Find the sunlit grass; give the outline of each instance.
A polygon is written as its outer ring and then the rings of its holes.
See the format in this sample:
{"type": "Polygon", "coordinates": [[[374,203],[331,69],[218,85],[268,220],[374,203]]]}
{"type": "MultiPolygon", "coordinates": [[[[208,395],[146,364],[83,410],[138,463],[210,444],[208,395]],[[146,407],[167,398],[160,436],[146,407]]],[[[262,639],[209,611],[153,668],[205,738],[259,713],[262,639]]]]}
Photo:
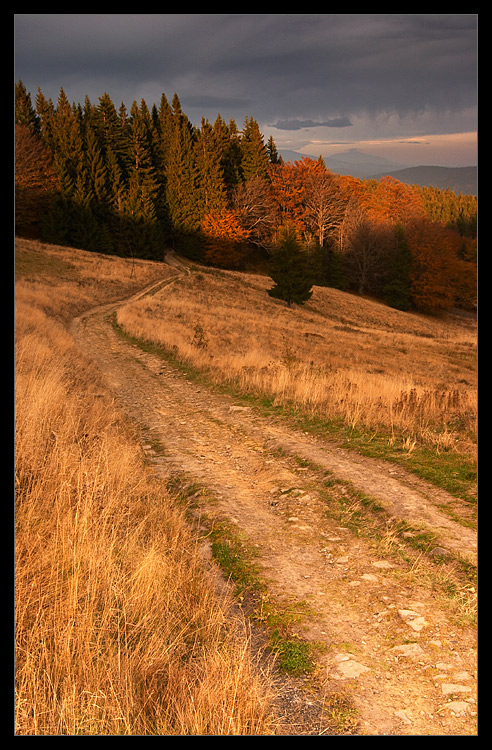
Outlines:
{"type": "Polygon", "coordinates": [[[258,669],[245,622],[232,615],[232,599],[217,590],[203,563],[196,532],[164,483],[149,475],[135,436],[116,409],[92,365],[77,348],[66,327],[72,313],[126,295],[167,272],[156,263],[134,269],[128,261],[19,242],[21,265],[16,291],[15,634],[15,735],[245,735],[276,733],[268,675],[258,669]]]}
{"type": "Polygon", "coordinates": [[[268,399],[270,404],[294,414],[321,434],[324,428],[352,446],[390,458],[405,458],[416,471],[462,494],[461,479],[468,472],[474,473],[476,446],[476,321],[466,316],[450,315],[437,318],[394,310],[372,300],[359,298],[332,289],[315,287],[312,299],[305,306],[289,308],[265,294],[270,285],[268,277],[209,270],[195,270],[156,295],[124,306],[117,313],[117,324],[132,337],[161,347],[176,360],[188,364],[217,384],[229,385],[244,396],[268,399]]]}

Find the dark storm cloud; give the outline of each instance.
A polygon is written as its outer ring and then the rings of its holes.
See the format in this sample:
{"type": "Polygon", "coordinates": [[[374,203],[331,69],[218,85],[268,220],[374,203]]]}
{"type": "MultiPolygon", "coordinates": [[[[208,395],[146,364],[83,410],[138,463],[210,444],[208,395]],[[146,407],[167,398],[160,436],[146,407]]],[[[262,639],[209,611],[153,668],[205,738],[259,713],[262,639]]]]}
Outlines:
{"type": "Polygon", "coordinates": [[[282,130],[299,130],[307,128],[328,127],[347,127],[352,126],[352,124],[348,117],[339,117],[333,119],[322,121],[292,119],[284,120],[280,120],[275,123],[272,123],[272,127],[282,130]]]}
{"type": "Polygon", "coordinates": [[[127,105],[143,96],[149,104],[158,103],[162,91],[170,99],[176,90],[182,103],[208,117],[218,113],[243,119],[245,115],[286,128],[285,122],[305,128],[322,125],[333,127],[349,125],[351,117],[388,111],[402,115],[432,111],[453,113],[476,105],[476,49],[477,19],[475,15],[420,14],[399,15],[385,14],[326,15],[318,14],[135,14],[20,14],[15,16],[16,42],[16,75],[34,95],[38,87],[55,101],[62,86],[70,100],[83,101],[86,95],[94,102],[105,91],[118,103],[123,100],[127,105]]]}

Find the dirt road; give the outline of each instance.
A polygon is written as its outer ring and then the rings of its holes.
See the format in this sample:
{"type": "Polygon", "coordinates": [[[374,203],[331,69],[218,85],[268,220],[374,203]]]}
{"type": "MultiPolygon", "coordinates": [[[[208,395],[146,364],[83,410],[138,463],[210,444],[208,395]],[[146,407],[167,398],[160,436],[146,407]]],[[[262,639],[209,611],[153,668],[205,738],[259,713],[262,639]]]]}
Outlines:
{"type": "Polygon", "coordinates": [[[302,636],[321,645],[316,685],[328,694],[345,694],[358,711],[358,734],[381,735],[472,735],[476,733],[476,634],[474,628],[454,622],[444,599],[437,594],[426,569],[438,571],[431,561],[385,555],[384,543],[356,533],[329,509],[350,493],[342,481],[376,499],[391,517],[406,520],[413,527],[433,530],[436,545],[473,562],[476,556],[476,534],[450,519],[460,502],[393,466],[363,458],[265,417],[225,396],[190,381],[170,364],[129,344],[115,333],[108,318],[117,305],[93,310],[73,322],[73,333],[81,348],[96,361],[108,385],[128,416],[145,429],[148,456],[158,474],[181,474],[206,487],[215,498],[209,512],[236,525],[256,547],[262,572],[275,598],[307,602],[310,613],[300,627],[302,636]],[[164,450],[152,451],[153,440],[164,450]]]}

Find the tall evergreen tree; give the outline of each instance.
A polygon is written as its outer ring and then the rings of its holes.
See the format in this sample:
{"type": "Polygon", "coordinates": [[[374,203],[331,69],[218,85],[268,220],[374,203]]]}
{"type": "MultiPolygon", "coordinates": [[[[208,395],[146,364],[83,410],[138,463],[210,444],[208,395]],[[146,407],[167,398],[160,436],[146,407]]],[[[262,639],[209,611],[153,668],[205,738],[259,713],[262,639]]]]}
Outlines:
{"type": "Polygon", "coordinates": [[[125,199],[127,191],[127,186],[123,176],[120,164],[113,150],[109,147],[106,153],[106,165],[108,180],[108,230],[110,231],[113,251],[119,255],[125,255],[128,248],[125,235],[126,218],[125,217],[125,199]]]}
{"type": "Polygon", "coordinates": [[[241,182],[241,156],[240,134],[234,119],[230,120],[229,125],[226,124],[222,117],[218,115],[213,127],[213,133],[216,144],[221,156],[221,167],[226,190],[229,196],[237,185],[241,182]]]}
{"type": "Polygon", "coordinates": [[[91,196],[91,202],[98,204],[101,209],[107,208],[109,198],[107,170],[104,158],[93,127],[89,125],[85,129],[85,160],[87,167],[87,178],[89,183],[91,196]]]}
{"type": "Polygon", "coordinates": [[[165,173],[171,146],[172,135],[174,127],[174,121],[172,109],[164,93],[162,94],[158,112],[158,139],[157,156],[160,172],[165,173]]]}
{"type": "Polygon", "coordinates": [[[39,120],[41,131],[41,135],[45,143],[51,148],[53,148],[53,133],[55,114],[55,108],[51,99],[47,100],[43,94],[40,88],[38,88],[35,104],[36,104],[36,112],[39,120]]]}
{"type": "Polygon", "coordinates": [[[168,207],[172,233],[174,241],[184,254],[196,256],[197,250],[195,238],[200,226],[201,219],[199,203],[197,193],[197,174],[194,157],[194,134],[193,129],[187,118],[182,112],[179,99],[175,93],[172,104],[173,122],[168,161],[166,167],[166,199],[168,207]]]}
{"type": "Polygon", "coordinates": [[[241,139],[241,161],[242,179],[247,180],[257,176],[267,179],[269,168],[269,159],[268,152],[257,122],[253,117],[246,117],[241,139]]]}
{"type": "Polygon", "coordinates": [[[294,227],[287,225],[281,229],[278,246],[273,253],[270,263],[269,275],[276,284],[267,292],[272,297],[286,301],[289,307],[292,303],[303,304],[311,298],[313,281],[309,262],[301,247],[294,227]]]}
{"type": "Polygon", "coordinates": [[[404,234],[401,224],[395,228],[395,243],[393,248],[389,250],[387,262],[386,279],[383,289],[384,298],[388,305],[397,309],[404,310],[410,309],[412,302],[412,284],[411,280],[412,264],[412,255],[404,234]]]}
{"type": "Polygon", "coordinates": [[[267,145],[267,152],[270,164],[279,164],[283,163],[283,161],[277,150],[277,148],[273,138],[274,137],[270,135],[267,145]]]}
{"type": "Polygon", "coordinates": [[[19,82],[15,84],[15,124],[25,126],[35,135],[39,135],[41,130],[40,125],[39,118],[32,104],[31,97],[21,80],[19,82]]]}
{"type": "Polygon", "coordinates": [[[79,119],[74,109],[69,103],[62,88],[59,95],[52,132],[55,166],[58,172],[63,195],[67,198],[71,198],[80,182],[79,175],[83,171],[84,149],[79,119]]]}
{"type": "Polygon", "coordinates": [[[227,207],[227,198],[221,162],[221,156],[213,130],[209,122],[202,117],[201,126],[194,145],[197,176],[198,198],[198,209],[201,219],[207,214],[217,214],[227,207]]]}
{"type": "Polygon", "coordinates": [[[172,111],[165,94],[162,94],[159,107],[153,106],[151,116],[151,124],[152,160],[154,168],[154,177],[156,185],[155,207],[157,218],[163,233],[163,237],[171,237],[171,227],[166,196],[166,174],[169,157],[173,120],[172,111]]]}
{"type": "Polygon", "coordinates": [[[140,107],[134,102],[131,109],[129,126],[131,166],[124,203],[124,210],[131,232],[129,239],[133,254],[142,257],[158,258],[161,252],[160,247],[160,235],[157,217],[156,204],[158,188],[153,164],[151,146],[151,123],[150,114],[143,102],[140,107]]]}
{"type": "Polygon", "coordinates": [[[83,247],[79,239],[80,215],[87,210],[89,200],[86,167],[84,156],[84,146],[81,127],[80,115],[74,106],[70,105],[64,92],[61,88],[56,109],[46,102],[40,93],[37,105],[43,112],[41,119],[43,137],[51,148],[53,155],[53,163],[59,184],[59,193],[44,223],[46,237],[49,241],[83,247]]]}
{"type": "Polygon", "coordinates": [[[113,156],[117,161],[122,174],[127,174],[130,165],[129,144],[126,129],[109,95],[106,93],[99,98],[99,103],[95,111],[94,122],[94,126],[104,159],[106,159],[107,154],[110,150],[113,156]]]}

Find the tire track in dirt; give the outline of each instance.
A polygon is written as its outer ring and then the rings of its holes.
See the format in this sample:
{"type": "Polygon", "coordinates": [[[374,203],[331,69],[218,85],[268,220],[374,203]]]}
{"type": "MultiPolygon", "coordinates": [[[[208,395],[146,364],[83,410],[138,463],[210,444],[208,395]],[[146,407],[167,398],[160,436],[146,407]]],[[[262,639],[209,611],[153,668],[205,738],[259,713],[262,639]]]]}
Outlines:
{"type": "Polygon", "coordinates": [[[148,438],[163,446],[163,455],[147,450],[155,471],[166,478],[175,473],[188,476],[208,489],[215,498],[210,512],[237,525],[257,548],[259,563],[275,598],[308,603],[311,613],[299,632],[303,637],[321,644],[317,685],[326,695],[338,692],[348,695],[359,712],[361,734],[450,734],[467,735],[476,733],[475,703],[476,676],[475,629],[455,626],[428,586],[416,584],[408,564],[386,560],[368,540],[357,536],[328,512],[329,497],[322,487],[323,472],[328,472],[376,498],[394,516],[434,530],[441,545],[474,560],[476,553],[476,534],[455,524],[438,507],[457,502],[394,467],[353,455],[238,406],[232,399],[190,381],[164,360],[129,345],[114,332],[108,317],[118,304],[91,311],[74,322],[72,332],[78,343],[97,363],[109,387],[128,416],[147,430],[148,438]],[[414,624],[403,618],[406,611],[414,612],[414,624]],[[455,693],[446,693],[444,685],[455,685],[455,693]],[[416,647],[412,650],[400,648],[410,642],[416,647]]]}

